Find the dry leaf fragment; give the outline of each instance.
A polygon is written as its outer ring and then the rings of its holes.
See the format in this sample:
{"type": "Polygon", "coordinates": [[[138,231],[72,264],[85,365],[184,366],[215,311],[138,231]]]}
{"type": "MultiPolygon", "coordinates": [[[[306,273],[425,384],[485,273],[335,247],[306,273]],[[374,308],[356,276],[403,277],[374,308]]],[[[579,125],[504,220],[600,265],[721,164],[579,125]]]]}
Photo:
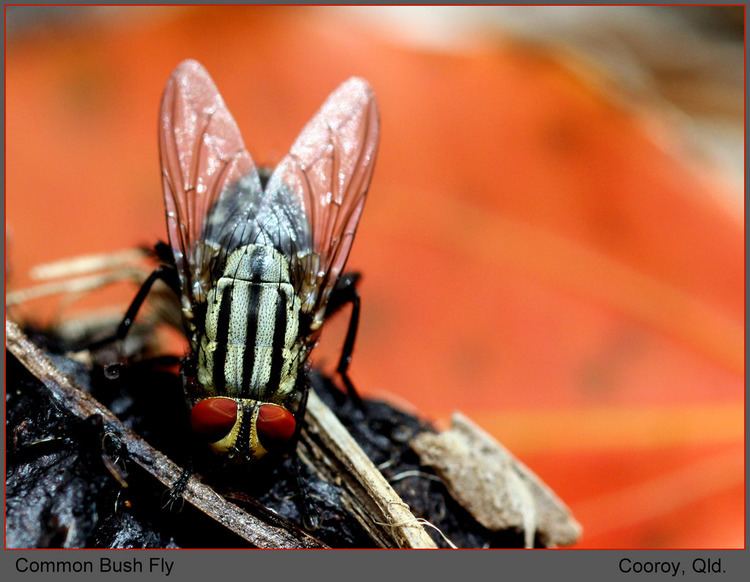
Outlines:
{"type": "Polygon", "coordinates": [[[460,413],[453,413],[451,430],[438,434],[422,432],[412,440],[411,445],[420,457],[423,464],[433,467],[443,480],[452,497],[464,507],[480,524],[490,530],[517,529],[524,532],[526,547],[532,547],[536,534],[544,546],[570,545],[580,537],[581,527],[561,500],[531,471],[498,442],[460,413]]]}

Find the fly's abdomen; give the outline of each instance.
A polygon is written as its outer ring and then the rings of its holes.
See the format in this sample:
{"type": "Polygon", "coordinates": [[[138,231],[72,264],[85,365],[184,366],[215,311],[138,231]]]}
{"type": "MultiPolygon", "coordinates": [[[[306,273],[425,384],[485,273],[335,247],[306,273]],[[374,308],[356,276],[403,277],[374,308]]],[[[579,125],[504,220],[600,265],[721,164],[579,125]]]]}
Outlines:
{"type": "Polygon", "coordinates": [[[222,276],[208,294],[204,336],[200,340],[198,358],[198,380],[207,395],[222,395],[271,402],[283,402],[294,388],[300,363],[299,320],[299,304],[289,279],[288,264],[284,256],[270,246],[248,245],[233,252],[228,259],[222,276]]]}

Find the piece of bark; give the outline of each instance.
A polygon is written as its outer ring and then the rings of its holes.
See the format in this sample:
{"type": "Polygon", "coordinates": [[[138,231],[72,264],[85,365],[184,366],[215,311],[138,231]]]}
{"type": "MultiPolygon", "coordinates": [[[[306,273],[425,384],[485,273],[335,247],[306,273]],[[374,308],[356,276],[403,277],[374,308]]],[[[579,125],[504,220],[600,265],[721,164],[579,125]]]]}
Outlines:
{"type": "Polygon", "coordinates": [[[306,428],[302,434],[303,442],[310,455],[311,464],[325,479],[334,481],[343,486],[345,493],[344,501],[358,521],[380,546],[386,548],[436,548],[436,544],[426,532],[419,521],[411,512],[408,506],[398,495],[329,408],[328,408],[311,389],[307,405],[306,428]]]}
{"type": "Polygon", "coordinates": [[[443,480],[452,497],[461,505],[481,524],[489,530],[496,531],[512,528],[523,531],[526,547],[533,547],[535,537],[546,547],[572,544],[580,537],[581,527],[561,500],[529,469],[493,438],[460,413],[453,413],[451,430],[437,434],[425,432],[419,434],[410,443],[424,464],[433,468],[443,480]]]}
{"type": "MultiPolygon", "coordinates": [[[[184,470],[126,427],[104,406],[89,394],[81,389],[56,367],[48,357],[24,335],[15,323],[6,320],[6,347],[38,379],[43,383],[60,406],[82,419],[97,414],[101,416],[108,431],[114,432],[126,447],[130,459],[168,488],[174,485],[184,470]]],[[[237,507],[223,498],[210,487],[191,477],[188,482],[183,497],[187,502],[254,546],[261,548],[314,548],[325,547],[322,543],[291,524],[269,523],[237,507]]]]}

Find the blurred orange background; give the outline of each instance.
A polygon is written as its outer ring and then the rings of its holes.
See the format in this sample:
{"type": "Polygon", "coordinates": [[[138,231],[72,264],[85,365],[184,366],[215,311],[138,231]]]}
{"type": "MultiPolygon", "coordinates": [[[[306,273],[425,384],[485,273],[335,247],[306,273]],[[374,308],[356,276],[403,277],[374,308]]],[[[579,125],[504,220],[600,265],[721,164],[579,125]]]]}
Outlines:
{"type": "MultiPolygon", "coordinates": [[[[363,312],[351,375],[365,395],[397,398],[446,427],[452,410],[461,410],[503,442],[558,493],[584,527],[580,548],[736,548],[744,545],[744,203],[741,184],[720,165],[696,154],[672,110],[631,93],[574,51],[538,42],[501,27],[476,26],[478,20],[504,20],[499,8],[470,8],[439,12],[418,8],[221,7],[185,8],[51,8],[41,13],[14,6],[7,11],[6,130],[6,264],[10,290],[32,285],[28,272],[34,265],[71,256],[114,251],[166,237],[158,163],[156,117],[161,92],[172,68],[185,57],[201,60],[217,83],[257,164],[274,165],[331,90],[352,74],[368,78],[380,102],[382,137],[375,175],[348,267],[362,272],[363,312]]],[[[316,360],[332,363],[346,325],[341,316],[328,327],[316,360]]],[[[135,288],[124,285],[86,305],[126,305],[135,288]]],[[[54,303],[40,302],[13,315],[51,318],[54,303]]],[[[742,135],[742,102],[729,104],[728,124],[742,135]]],[[[680,54],[677,40],[662,35],[659,47],[680,54]]]]}

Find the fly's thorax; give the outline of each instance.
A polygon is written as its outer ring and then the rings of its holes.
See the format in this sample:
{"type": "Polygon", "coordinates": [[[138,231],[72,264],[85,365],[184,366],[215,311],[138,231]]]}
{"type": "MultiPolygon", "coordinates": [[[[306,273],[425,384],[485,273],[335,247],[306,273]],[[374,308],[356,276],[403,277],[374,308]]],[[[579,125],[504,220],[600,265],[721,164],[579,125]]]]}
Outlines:
{"type": "Polygon", "coordinates": [[[233,252],[228,259],[222,276],[208,293],[207,298],[204,332],[197,341],[198,358],[197,377],[202,396],[225,396],[281,403],[292,393],[306,356],[304,344],[299,337],[299,320],[300,302],[289,279],[289,267],[287,259],[274,248],[257,245],[248,245],[233,252]]]}
{"type": "Polygon", "coordinates": [[[259,460],[271,452],[277,452],[289,447],[296,432],[296,422],[292,413],[282,406],[272,403],[262,402],[252,399],[239,399],[224,397],[212,397],[195,402],[191,414],[192,428],[197,437],[206,441],[210,449],[216,454],[233,461],[245,463],[259,460]]]}
{"type": "Polygon", "coordinates": [[[225,266],[223,276],[258,283],[290,283],[289,268],[289,261],[285,256],[272,246],[250,244],[239,248],[232,252],[228,258],[225,266]]]}

